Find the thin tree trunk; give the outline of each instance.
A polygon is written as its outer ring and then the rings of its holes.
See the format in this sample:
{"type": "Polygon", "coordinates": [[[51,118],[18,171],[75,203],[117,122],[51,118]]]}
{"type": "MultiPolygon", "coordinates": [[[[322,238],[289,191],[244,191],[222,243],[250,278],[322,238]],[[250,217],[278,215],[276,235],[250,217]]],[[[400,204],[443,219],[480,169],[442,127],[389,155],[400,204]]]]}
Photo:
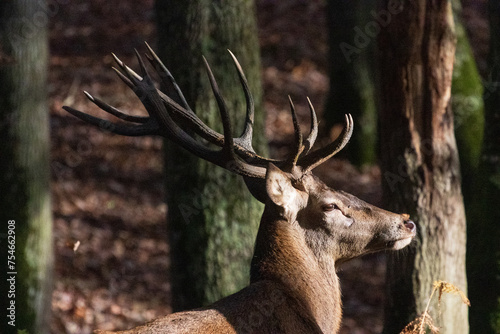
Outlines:
{"type": "Polygon", "coordinates": [[[356,121],[357,128],[345,150],[350,161],[355,165],[360,166],[375,163],[377,134],[375,92],[373,82],[373,74],[374,50],[376,41],[375,36],[380,26],[378,16],[370,13],[376,6],[371,1],[361,0],[329,0],[327,13],[329,36],[329,67],[330,87],[324,113],[325,123],[325,130],[330,131],[335,124],[343,123],[344,114],[350,113],[356,121]]]}
{"type": "Polygon", "coordinates": [[[0,240],[2,261],[0,286],[1,290],[2,328],[6,333],[17,333],[17,330],[26,330],[31,333],[49,333],[49,318],[51,306],[52,265],[53,261],[52,246],[52,226],[49,179],[49,142],[47,96],[47,70],[48,48],[45,5],[37,1],[17,0],[0,3],[0,188],[0,225],[2,226],[0,240]],[[12,312],[13,301],[16,309],[12,312]],[[15,314],[15,319],[10,316],[15,314]]]}
{"type": "MultiPolygon", "coordinates": [[[[173,309],[178,310],[201,306],[238,290],[247,284],[249,279],[249,266],[262,207],[251,196],[240,177],[229,174],[222,169],[196,158],[167,142],[165,151],[169,234],[171,249],[171,270],[173,309]]],[[[206,57],[218,81],[220,89],[227,103],[234,126],[235,136],[239,136],[245,116],[245,101],[235,68],[227,51],[229,49],[235,53],[244,69],[256,102],[256,128],[257,136],[263,131],[263,115],[261,109],[260,61],[253,0],[240,0],[228,2],[199,1],[157,1],[156,5],[158,15],[159,49],[161,57],[171,69],[192,108],[209,126],[222,132],[219,113],[202,64],[202,54],[206,57]]],[[[256,150],[265,154],[265,146],[262,139],[257,139],[256,150]]]]}
{"type": "Polygon", "coordinates": [[[473,187],[479,164],[484,133],[484,116],[483,89],[481,80],[470,44],[465,30],[461,22],[461,5],[459,0],[453,0],[453,10],[454,14],[457,39],[457,43],[453,73],[452,86],[452,99],[451,103],[454,116],[455,135],[459,152],[462,180],[462,188],[466,205],[473,199],[475,191],[473,187]]]}
{"type": "MultiPolygon", "coordinates": [[[[409,213],[418,225],[417,241],[407,253],[395,254],[389,257],[387,280],[388,290],[384,333],[399,333],[413,317],[424,311],[435,280],[446,280],[466,292],[465,258],[466,236],[465,216],[460,183],[460,170],[453,128],[453,116],[450,106],[451,83],[455,48],[455,38],[451,5],[448,0],[427,1],[383,2],[383,8],[392,12],[391,24],[381,31],[379,40],[381,75],[381,97],[380,126],[381,160],[384,196],[393,210],[409,213]]],[[[435,300],[431,305],[431,313],[442,328],[441,333],[455,334],[468,333],[467,309],[456,296],[443,296],[440,311],[435,300]]]]}

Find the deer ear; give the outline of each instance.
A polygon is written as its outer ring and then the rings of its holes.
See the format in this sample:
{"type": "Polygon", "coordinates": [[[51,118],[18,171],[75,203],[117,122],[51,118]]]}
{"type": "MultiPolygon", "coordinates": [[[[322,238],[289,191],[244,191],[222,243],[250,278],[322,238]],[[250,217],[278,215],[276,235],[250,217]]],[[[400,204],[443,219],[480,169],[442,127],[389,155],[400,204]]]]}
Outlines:
{"type": "Polygon", "coordinates": [[[281,207],[286,208],[290,206],[294,201],[298,194],[297,191],[293,185],[290,175],[282,171],[277,167],[274,164],[270,163],[267,169],[266,178],[266,190],[268,195],[272,202],[281,207]]]}

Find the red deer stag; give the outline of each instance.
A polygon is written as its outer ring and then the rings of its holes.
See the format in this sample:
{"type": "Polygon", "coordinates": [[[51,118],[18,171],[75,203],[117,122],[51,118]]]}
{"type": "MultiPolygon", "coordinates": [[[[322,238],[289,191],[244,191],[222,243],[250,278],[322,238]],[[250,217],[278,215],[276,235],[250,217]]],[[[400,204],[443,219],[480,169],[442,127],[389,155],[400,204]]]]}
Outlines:
{"type": "Polygon", "coordinates": [[[416,227],[407,214],[392,213],[366,203],[350,194],[330,188],[312,174],[311,170],[333,156],[345,146],[353,132],[353,121],[350,115],[345,116],[346,125],[338,139],[322,148],[310,152],[317,136],[317,122],[313,106],[309,103],[312,121],[310,135],[303,141],[293,104],[290,100],[295,134],[294,152],[291,158],[284,160],[274,160],[258,156],[252,148],[253,103],[244,74],[236,58],[231,53],[247,102],[245,129],[240,137],[233,138],[227,109],[209,65],[205,62],[207,73],[222,117],[223,135],[210,129],[192,111],[170,73],[148,45],[147,57],[169,91],[168,95],[156,89],[139,54],[137,54],[141,76],[114,57],[121,71],[115,69],[118,76],[139,96],[150,117],[129,116],[85,92],[87,97],[101,109],[132,124],[109,122],[68,107],[63,108],[82,120],[117,134],[130,136],[159,135],[169,139],[199,157],[244,177],[249,189],[256,198],[265,204],[251,265],[251,282],[248,287],[209,306],[190,311],[174,313],[133,329],[117,332],[130,334],[147,333],[260,333],[337,333],[341,322],[341,295],[336,268],[338,264],[364,254],[382,250],[398,250],[408,245],[416,234],[416,227]],[[212,149],[194,139],[193,132],[218,148],[212,149]]]}

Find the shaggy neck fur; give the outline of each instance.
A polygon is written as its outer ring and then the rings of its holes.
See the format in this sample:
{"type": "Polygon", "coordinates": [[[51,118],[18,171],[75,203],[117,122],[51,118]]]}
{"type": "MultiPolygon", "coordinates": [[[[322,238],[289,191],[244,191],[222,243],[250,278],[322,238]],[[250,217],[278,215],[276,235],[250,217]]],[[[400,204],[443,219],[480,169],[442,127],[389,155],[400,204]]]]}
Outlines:
{"type": "Polygon", "coordinates": [[[251,283],[263,280],[271,280],[284,286],[294,298],[302,303],[304,308],[314,320],[324,333],[337,333],[340,325],[341,317],[341,298],[340,287],[335,269],[333,258],[315,255],[312,249],[306,244],[303,230],[298,226],[297,222],[290,222],[282,217],[275,217],[269,210],[265,210],[257,238],[255,251],[251,269],[251,283]]]}

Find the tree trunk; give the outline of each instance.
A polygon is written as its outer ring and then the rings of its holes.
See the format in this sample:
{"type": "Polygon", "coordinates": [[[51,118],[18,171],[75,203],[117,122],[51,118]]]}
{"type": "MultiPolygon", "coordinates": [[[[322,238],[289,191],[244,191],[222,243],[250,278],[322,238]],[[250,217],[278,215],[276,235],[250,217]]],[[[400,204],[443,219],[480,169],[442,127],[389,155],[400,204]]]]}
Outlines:
{"type": "MultiPolygon", "coordinates": [[[[171,249],[172,304],[174,310],[199,307],[236,291],[248,284],[250,260],[253,252],[253,246],[262,209],[261,205],[253,199],[240,177],[229,173],[221,168],[196,158],[167,141],[165,151],[169,234],[171,249]]],[[[257,135],[263,132],[263,116],[261,109],[260,61],[253,0],[237,0],[229,2],[197,1],[156,1],[156,7],[158,15],[159,45],[160,56],[172,71],[192,108],[207,125],[222,132],[222,128],[218,110],[202,64],[202,54],[206,57],[211,66],[227,104],[234,126],[235,136],[239,136],[245,117],[245,102],[243,92],[227,49],[231,49],[238,58],[245,72],[256,103],[256,127],[257,135]]],[[[266,150],[262,139],[256,138],[255,149],[264,155],[266,150]]]]}
{"type": "Polygon", "coordinates": [[[373,81],[373,64],[374,58],[375,36],[379,26],[376,15],[370,13],[376,6],[369,1],[361,0],[329,0],[327,13],[329,37],[329,67],[330,87],[324,113],[325,125],[325,130],[330,131],[335,124],[343,123],[344,114],[351,113],[357,125],[349,144],[344,151],[352,163],[358,166],[376,163],[376,105],[373,81]]]}
{"type": "Polygon", "coordinates": [[[472,307],[470,313],[471,334],[481,334],[500,333],[500,229],[498,223],[500,219],[500,209],[499,205],[500,191],[500,112],[498,108],[500,101],[500,92],[499,88],[500,76],[500,4],[496,1],[489,1],[490,34],[490,66],[491,72],[485,84],[484,90],[485,112],[485,126],[483,150],[482,157],[474,186],[474,195],[471,199],[472,211],[469,215],[468,234],[467,267],[469,282],[469,291],[472,307]]]}
{"type": "MultiPolygon", "coordinates": [[[[407,253],[389,255],[388,263],[386,315],[384,333],[398,333],[418,314],[424,311],[435,280],[445,280],[466,291],[467,287],[465,269],[466,225],[460,182],[460,169],[453,128],[453,116],[450,106],[450,94],[455,46],[455,38],[452,13],[450,2],[444,0],[395,2],[390,0],[383,2],[383,9],[392,14],[390,23],[379,35],[381,78],[380,140],[382,176],[384,196],[392,210],[409,213],[418,226],[417,240],[407,253]]],[[[444,295],[439,309],[435,299],[431,304],[431,314],[442,328],[441,333],[457,334],[468,333],[467,309],[456,296],[444,295]]]]}
{"type": "Polygon", "coordinates": [[[481,79],[476,64],[472,50],[470,46],[466,32],[461,22],[461,5],[459,0],[453,0],[453,7],[455,27],[457,38],[457,43],[453,73],[452,86],[452,99],[451,104],[454,116],[454,121],[455,133],[460,160],[462,179],[462,188],[466,206],[468,212],[468,205],[475,195],[475,191],[473,187],[480,159],[484,132],[484,105],[482,96],[483,90],[481,79]]]}
{"type": "Polygon", "coordinates": [[[0,171],[0,223],[2,227],[0,239],[2,261],[0,286],[1,290],[2,328],[11,334],[24,329],[31,333],[49,333],[49,318],[51,306],[52,265],[53,261],[52,246],[52,225],[50,195],[49,144],[47,96],[47,62],[48,58],[47,17],[45,4],[41,2],[16,0],[0,2],[0,171]]]}

